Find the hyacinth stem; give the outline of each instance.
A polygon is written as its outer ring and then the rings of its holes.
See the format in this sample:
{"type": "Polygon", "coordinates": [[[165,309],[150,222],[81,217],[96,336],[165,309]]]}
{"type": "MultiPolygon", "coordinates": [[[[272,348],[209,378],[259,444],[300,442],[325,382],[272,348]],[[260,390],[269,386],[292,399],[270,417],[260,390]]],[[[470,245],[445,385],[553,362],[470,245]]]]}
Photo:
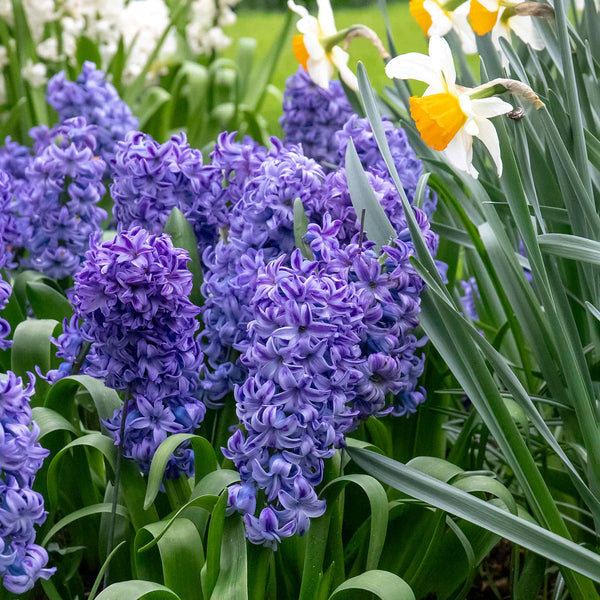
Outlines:
{"type": "Polygon", "coordinates": [[[77,356],[72,365],[72,375],[76,375],[79,374],[80,370],[87,355],[91,347],[91,342],[87,341],[84,342],[80,351],[77,356]]]}
{"type": "MultiPolygon", "coordinates": [[[[107,557],[112,550],[116,517],[116,510],[120,488],[120,474],[125,434],[125,427],[127,411],[130,398],[130,392],[126,391],[121,414],[120,435],[115,467],[115,473],[112,504],[110,516],[107,547],[107,557]]],[[[108,564],[104,575],[103,586],[104,590],[107,587],[109,578],[109,566],[108,564]]]]}

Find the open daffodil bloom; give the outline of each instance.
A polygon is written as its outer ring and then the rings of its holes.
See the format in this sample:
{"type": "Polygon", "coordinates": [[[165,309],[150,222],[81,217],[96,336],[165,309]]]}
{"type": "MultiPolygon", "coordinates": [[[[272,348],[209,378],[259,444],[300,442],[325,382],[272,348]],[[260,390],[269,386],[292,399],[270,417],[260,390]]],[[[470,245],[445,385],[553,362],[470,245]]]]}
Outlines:
{"type": "Polygon", "coordinates": [[[455,69],[452,54],[446,41],[439,37],[432,37],[429,44],[429,56],[417,53],[409,53],[394,58],[386,66],[386,74],[391,78],[419,80],[426,83],[428,87],[422,97],[414,96],[410,98],[410,111],[417,128],[426,144],[435,150],[440,151],[453,166],[477,178],[478,174],[472,163],[473,153],[473,137],[479,138],[487,148],[497,168],[498,175],[502,174],[502,164],[497,132],[489,119],[513,111],[512,105],[496,97],[487,97],[486,86],[474,89],[457,86],[455,69]]]}
{"type": "Polygon", "coordinates": [[[293,42],[293,50],[298,61],[309,74],[314,82],[321,87],[327,89],[337,67],[341,77],[352,90],[358,90],[357,78],[348,66],[349,54],[336,44],[343,40],[348,32],[338,32],[336,28],[332,9],[329,0],[317,0],[318,8],[318,18],[312,17],[304,7],[296,5],[292,0],[288,0],[288,7],[301,17],[297,24],[297,28],[301,35],[294,36],[293,42]]]}

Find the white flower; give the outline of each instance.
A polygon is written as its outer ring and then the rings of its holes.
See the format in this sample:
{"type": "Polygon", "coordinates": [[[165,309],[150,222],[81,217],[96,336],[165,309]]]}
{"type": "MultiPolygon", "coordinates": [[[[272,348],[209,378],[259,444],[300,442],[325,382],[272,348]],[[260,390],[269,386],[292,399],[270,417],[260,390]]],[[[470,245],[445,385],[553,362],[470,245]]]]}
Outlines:
{"type": "Polygon", "coordinates": [[[294,53],[298,61],[309,74],[314,83],[327,90],[337,67],[343,80],[352,90],[358,90],[357,78],[348,66],[349,54],[332,41],[339,35],[335,25],[334,16],[329,0],[317,0],[318,10],[318,18],[312,17],[304,7],[296,5],[292,0],[288,0],[288,7],[301,17],[297,24],[297,28],[301,35],[294,36],[293,44],[294,53]]]}
{"type": "Polygon", "coordinates": [[[412,96],[410,100],[411,115],[424,141],[435,150],[442,152],[450,164],[476,178],[479,174],[472,164],[473,154],[473,137],[479,138],[487,148],[497,169],[498,177],[502,172],[502,164],[498,136],[494,126],[489,119],[510,112],[513,108],[510,104],[494,97],[479,97],[484,90],[485,86],[473,89],[456,86],[456,74],[452,54],[446,41],[438,37],[432,37],[429,44],[429,56],[417,53],[404,54],[393,59],[385,66],[388,77],[400,79],[412,79],[424,82],[429,86],[422,97],[412,96]]]}
{"type": "Polygon", "coordinates": [[[452,29],[456,32],[461,42],[463,50],[467,55],[476,53],[475,36],[468,22],[468,17],[470,9],[470,1],[458,0],[411,0],[409,4],[409,10],[426,35],[430,37],[446,36],[452,29]]]}
{"type": "Polygon", "coordinates": [[[37,46],[37,53],[39,57],[45,60],[50,61],[58,61],[60,57],[59,54],[58,39],[55,37],[50,37],[40,42],[37,46]]]}
{"type": "Polygon", "coordinates": [[[47,69],[45,63],[34,63],[30,58],[22,69],[21,76],[33,87],[40,87],[46,84],[47,80],[47,69]]]}

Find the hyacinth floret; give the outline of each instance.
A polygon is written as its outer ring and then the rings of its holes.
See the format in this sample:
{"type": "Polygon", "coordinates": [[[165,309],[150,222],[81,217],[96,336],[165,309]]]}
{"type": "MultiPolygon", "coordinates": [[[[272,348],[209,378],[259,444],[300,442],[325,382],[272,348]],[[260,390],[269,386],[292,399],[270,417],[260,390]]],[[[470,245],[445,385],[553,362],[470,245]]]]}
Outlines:
{"type": "Polygon", "coordinates": [[[119,229],[129,229],[136,226],[140,226],[155,234],[162,233],[165,224],[173,208],[178,207],[192,224],[201,251],[218,240],[218,228],[227,225],[227,210],[217,168],[203,165],[201,152],[190,147],[184,132],[161,144],[157,143],[150,135],[139,132],[130,132],[125,141],[117,143],[113,169],[113,182],[111,186],[111,194],[114,201],[113,214],[119,229]]]}
{"type": "Polygon", "coordinates": [[[344,433],[352,427],[354,416],[350,406],[360,373],[355,366],[360,356],[360,338],[364,310],[353,284],[319,270],[317,262],[305,260],[297,249],[290,257],[281,256],[259,270],[251,308],[255,319],[248,324],[251,342],[241,361],[248,370],[248,379],[235,390],[238,416],[246,434],[239,428],[230,439],[224,454],[233,460],[240,474],[242,484],[231,487],[229,495],[230,511],[243,512],[249,541],[274,548],[282,538],[305,533],[312,518],[323,515],[326,503],[318,498],[314,489],[323,479],[323,460],[330,457],[343,444],[344,433]],[[255,512],[258,497],[264,498],[266,504],[257,517],[255,512]]]}
{"type": "Polygon", "coordinates": [[[32,416],[30,405],[31,396],[34,390],[32,383],[25,387],[22,380],[9,370],[6,379],[0,381],[0,571],[5,589],[13,593],[20,594],[30,590],[38,578],[47,579],[55,572],[55,568],[45,568],[49,558],[46,550],[35,543],[35,526],[44,523],[46,516],[43,497],[32,489],[35,476],[48,453],[37,441],[40,431],[32,416]]]}
{"type": "Polygon", "coordinates": [[[336,131],[342,128],[353,112],[341,83],[336,80],[330,81],[328,90],[316,85],[304,68],[299,67],[298,71],[287,79],[283,102],[283,114],[279,121],[284,133],[285,144],[300,144],[306,156],[314,159],[319,162],[334,165],[338,163],[338,148],[335,136],[336,131]]]}
{"type": "Polygon", "coordinates": [[[100,231],[101,220],[106,217],[106,212],[97,205],[105,193],[103,178],[106,165],[102,159],[95,155],[96,143],[94,128],[88,125],[83,117],[77,117],[66,121],[52,129],[42,126],[35,128],[31,133],[35,141],[34,148],[37,155],[26,170],[27,176],[32,185],[28,206],[28,214],[33,232],[32,236],[24,242],[29,255],[26,265],[54,278],[60,279],[74,274],[79,268],[89,244],[90,236],[100,231]]]}
{"type": "MultiPolygon", "coordinates": [[[[89,375],[103,379],[107,386],[126,392],[131,399],[126,417],[126,433],[123,441],[124,455],[136,460],[142,471],[147,472],[156,449],[169,434],[194,431],[204,418],[205,406],[197,397],[202,353],[196,340],[198,308],[188,299],[193,285],[192,276],[186,266],[189,256],[185,250],[174,247],[168,235],[153,235],[138,226],[130,230],[118,232],[114,239],[103,243],[93,240],[83,267],[75,277],[73,301],[77,316],[84,321],[83,338],[92,343],[86,370],[89,375]]],[[[193,470],[193,457],[190,448],[183,448],[170,458],[166,474],[170,478],[193,470]]],[[[118,444],[121,415],[120,408],[105,424],[118,444]]]]}
{"type": "Polygon", "coordinates": [[[114,86],[106,80],[105,74],[92,62],[86,61],[82,67],[82,71],[75,82],[67,80],[65,72],[61,72],[50,79],[47,89],[47,101],[57,112],[60,120],[64,121],[73,117],[83,116],[89,124],[96,127],[95,133],[98,144],[97,151],[109,166],[114,155],[115,145],[118,141],[123,140],[128,132],[138,128],[138,119],[133,116],[130,108],[120,97],[114,86]]]}
{"type": "MultiPolygon", "coordinates": [[[[371,170],[382,178],[389,178],[387,166],[378,148],[373,132],[367,119],[352,115],[340,130],[335,135],[338,151],[338,164],[344,164],[346,150],[349,140],[353,140],[358,156],[365,170],[371,170]]],[[[410,145],[406,132],[401,128],[397,128],[388,120],[383,118],[382,123],[391,154],[404,190],[410,203],[414,202],[418,181],[423,172],[423,164],[416,156],[414,151],[410,145]]],[[[437,197],[430,189],[426,188],[423,201],[423,211],[430,217],[437,205],[437,197]]]]}

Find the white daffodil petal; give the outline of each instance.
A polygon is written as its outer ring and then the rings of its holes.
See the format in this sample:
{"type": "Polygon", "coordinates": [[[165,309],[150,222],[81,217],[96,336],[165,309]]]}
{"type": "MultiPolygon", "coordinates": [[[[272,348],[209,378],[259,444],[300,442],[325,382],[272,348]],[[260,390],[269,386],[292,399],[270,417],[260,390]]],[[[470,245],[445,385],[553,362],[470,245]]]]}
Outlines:
{"type": "Polygon", "coordinates": [[[478,0],[478,1],[484,8],[490,12],[495,12],[499,11],[500,5],[500,4],[499,0],[478,0]]]}
{"type": "Polygon", "coordinates": [[[337,32],[335,24],[333,11],[329,0],[317,0],[318,10],[318,21],[323,35],[328,36],[333,35],[337,32]]]}
{"type": "Polygon", "coordinates": [[[479,128],[477,122],[477,120],[473,118],[469,118],[466,122],[463,128],[466,133],[471,136],[477,136],[479,133],[479,128]]]}
{"type": "Polygon", "coordinates": [[[431,57],[423,54],[413,52],[398,56],[389,61],[386,66],[385,71],[389,78],[404,79],[410,79],[424,82],[431,86],[440,86],[442,82],[442,75],[440,66],[433,61],[431,57]]]}
{"type": "Polygon", "coordinates": [[[349,54],[337,46],[332,49],[331,55],[331,59],[333,63],[339,71],[342,79],[351,90],[358,91],[358,82],[356,76],[348,66],[349,54]]]}
{"type": "Polygon", "coordinates": [[[545,47],[544,40],[536,27],[533,18],[529,16],[513,16],[508,21],[508,25],[522,41],[531,46],[534,50],[539,51],[543,50],[545,47]]]}
{"type": "Polygon", "coordinates": [[[326,57],[320,60],[316,60],[311,57],[307,62],[307,70],[313,82],[317,85],[325,89],[329,89],[329,85],[334,73],[334,67],[326,57]]]}
{"type": "Polygon", "coordinates": [[[326,58],[325,51],[321,45],[317,36],[312,33],[305,33],[303,39],[306,50],[311,58],[315,60],[321,60],[326,58]]]}
{"type": "Polygon", "coordinates": [[[502,175],[502,168],[503,168],[498,136],[497,132],[493,124],[488,119],[477,119],[479,127],[479,133],[477,136],[484,144],[488,150],[494,163],[495,163],[497,169],[497,173],[499,177],[502,175]]]}
{"type": "Polygon", "coordinates": [[[449,92],[455,93],[456,73],[452,53],[450,48],[446,40],[440,37],[431,37],[429,45],[429,56],[442,72],[449,92]]]}
{"type": "Polygon", "coordinates": [[[293,2],[293,0],[288,0],[288,8],[297,14],[304,19],[310,17],[310,15],[306,8],[304,6],[298,5],[293,2]]]}
{"type": "Polygon", "coordinates": [[[432,0],[425,0],[423,3],[423,9],[427,11],[431,17],[432,23],[427,33],[430,37],[446,35],[452,28],[452,22],[444,10],[437,3],[432,0]]]}
{"type": "Polygon", "coordinates": [[[470,108],[472,112],[476,117],[489,118],[505,114],[513,110],[513,106],[507,102],[495,97],[489,97],[491,98],[475,99],[471,99],[470,108]]]}
{"type": "Polygon", "coordinates": [[[466,54],[475,54],[477,50],[475,35],[468,21],[468,13],[470,2],[466,2],[453,12],[451,16],[453,27],[460,39],[463,51],[466,54]],[[466,6],[466,10],[462,8],[466,6]]]}
{"type": "Polygon", "coordinates": [[[469,172],[470,160],[469,160],[472,155],[472,137],[462,130],[457,133],[442,153],[451,165],[452,165],[459,170],[469,172]]]}

